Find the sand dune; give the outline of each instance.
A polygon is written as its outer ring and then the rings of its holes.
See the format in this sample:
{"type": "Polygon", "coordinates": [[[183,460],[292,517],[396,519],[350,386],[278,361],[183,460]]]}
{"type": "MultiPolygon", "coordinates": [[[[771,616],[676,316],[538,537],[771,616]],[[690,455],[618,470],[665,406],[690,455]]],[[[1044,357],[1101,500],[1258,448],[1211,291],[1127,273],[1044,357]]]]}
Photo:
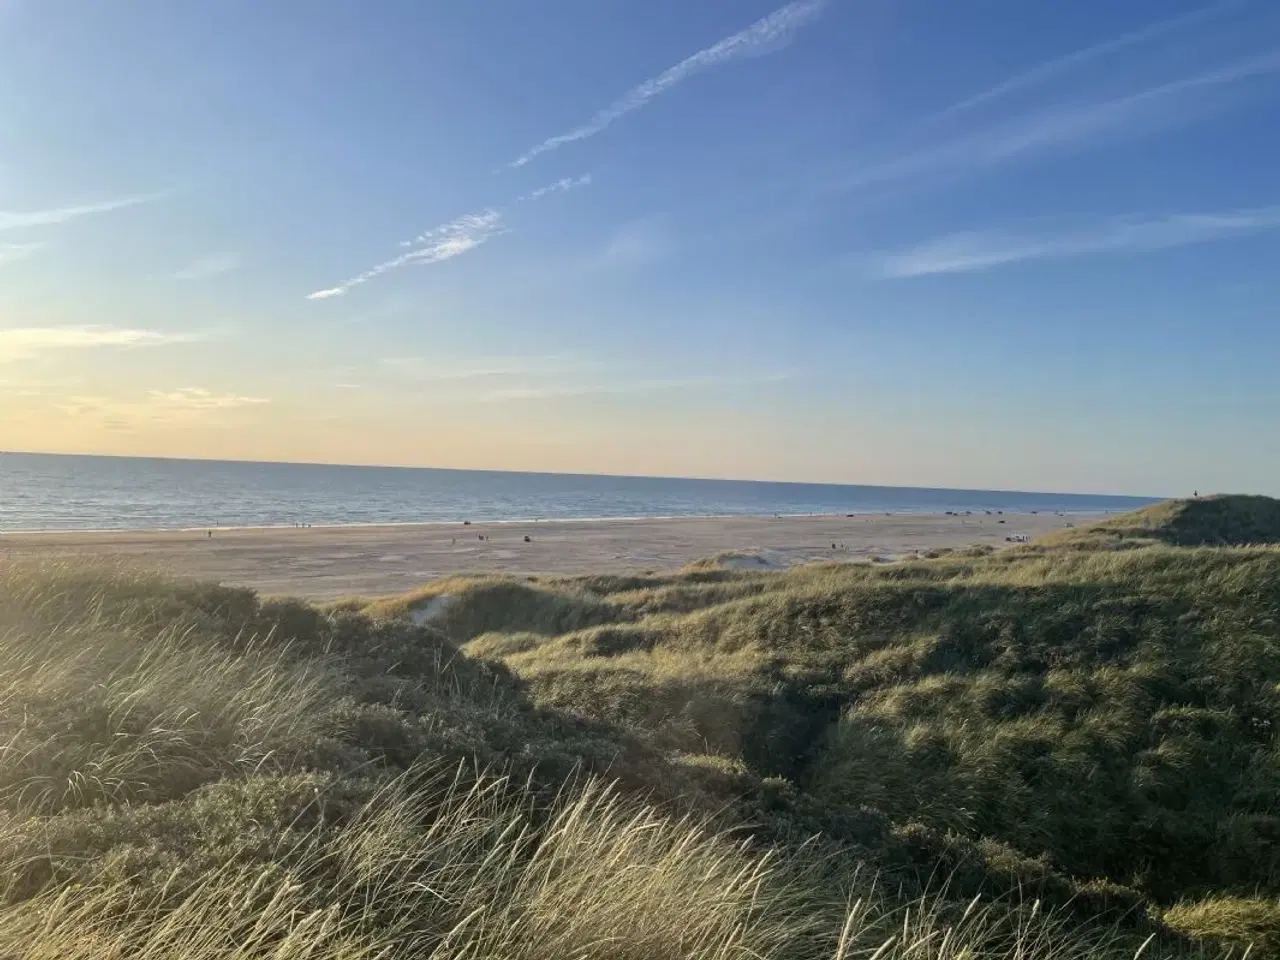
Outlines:
{"type": "Polygon", "coordinates": [[[324,599],[347,595],[380,595],[408,590],[428,580],[457,572],[574,573],[668,569],[725,552],[766,557],[769,567],[817,561],[894,558],[924,550],[984,543],[1002,547],[1011,535],[1036,536],[1093,518],[1008,514],[1003,516],[869,515],[786,518],[763,517],[521,522],[517,523],[221,530],[209,538],[205,531],[12,534],[0,536],[0,555],[17,557],[73,555],[110,556],[169,572],[251,586],[265,593],[324,599]]]}

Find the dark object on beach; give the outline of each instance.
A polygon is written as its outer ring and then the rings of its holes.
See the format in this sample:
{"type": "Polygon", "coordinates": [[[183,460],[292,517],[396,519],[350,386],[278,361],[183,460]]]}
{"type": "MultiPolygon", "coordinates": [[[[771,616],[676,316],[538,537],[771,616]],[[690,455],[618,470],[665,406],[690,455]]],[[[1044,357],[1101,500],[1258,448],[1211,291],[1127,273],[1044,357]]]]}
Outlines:
{"type": "Polygon", "coordinates": [[[525,543],[530,543],[531,541],[531,537],[527,535],[525,535],[523,539],[525,543]]]}
{"type": "Polygon", "coordinates": [[[464,526],[469,526],[471,525],[471,521],[467,520],[462,522],[464,526]]]}
{"type": "Polygon", "coordinates": [[[484,540],[484,536],[482,535],[478,535],[478,539],[479,541],[483,541],[484,540]]]}
{"type": "Polygon", "coordinates": [[[855,514],[851,513],[847,514],[846,515],[847,518],[851,518],[855,517],[855,514]]]}
{"type": "Polygon", "coordinates": [[[1002,519],[1003,520],[999,520],[998,523],[1002,524],[1006,523],[1006,521],[1002,519]]]}
{"type": "Polygon", "coordinates": [[[212,535],[212,530],[210,530],[206,533],[208,533],[208,538],[211,539],[213,534],[212,535]]]}

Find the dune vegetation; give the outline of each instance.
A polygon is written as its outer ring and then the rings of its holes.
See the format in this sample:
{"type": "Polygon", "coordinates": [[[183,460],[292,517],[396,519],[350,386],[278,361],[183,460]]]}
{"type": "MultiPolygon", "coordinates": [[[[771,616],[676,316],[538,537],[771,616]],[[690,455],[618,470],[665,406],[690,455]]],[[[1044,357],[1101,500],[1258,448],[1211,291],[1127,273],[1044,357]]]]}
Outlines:
{"type": "Polygon", "coordinates": [[[315,606],[107,567],[0,563],[0,956],[18,958],[310,958],[644,958],[867,958],[1280,956],[1280,546],[1279,504],[1259,497],[1178,502],[990,555],[975,551],[889,564],[820,565],[778,572],[712,562],[664,575],[447,579],[402,597],[315,606]]]}

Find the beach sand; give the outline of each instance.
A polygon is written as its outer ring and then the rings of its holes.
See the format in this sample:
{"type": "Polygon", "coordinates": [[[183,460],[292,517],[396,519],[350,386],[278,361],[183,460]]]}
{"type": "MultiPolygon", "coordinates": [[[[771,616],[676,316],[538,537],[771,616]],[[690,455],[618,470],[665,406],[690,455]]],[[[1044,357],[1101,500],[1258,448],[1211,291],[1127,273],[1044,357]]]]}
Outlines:
{"type": "Polygon", "coordinates": [[[147,568],[252,587],[265,594],[330,599],[342,596],[380,596],[406,591],[432,579],[463,572],[578,574],[665,570],[725,552],[760,555],[769,567],[827,560],[892,559],[931,549],[985,544],[1006,547],[1006,537],[1017,534],[1035,537],[1093,517],[1018,514],[957,516],[860,514],[855,516],[698,518],[535,522],[214,530],[212,539],[205,531],[28,533],[0,535],[0,557],[41,558],[68,556],[117,558],[147,568]]]}

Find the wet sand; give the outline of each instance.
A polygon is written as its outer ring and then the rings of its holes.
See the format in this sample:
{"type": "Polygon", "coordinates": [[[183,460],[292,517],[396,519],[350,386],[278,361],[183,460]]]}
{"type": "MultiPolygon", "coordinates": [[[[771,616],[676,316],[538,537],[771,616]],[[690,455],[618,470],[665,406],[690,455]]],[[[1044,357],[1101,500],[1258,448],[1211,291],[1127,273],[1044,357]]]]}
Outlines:
{"type": "Polygon", "coordinates": [[[1002,548],[1010,535],[1036,536],[1094,519],[1085,515],[1022,514],[954,516],[861,514],[856,516],[700,518],[536,522],[215,530],[212,539],[203,531],[0,534],[0,557],[109,557],[168,572],[254,587],[262,593],[324,599],[353,595],[374,596],[404,592],[434,578],[461,572],[554,573],[613,573],[671,569],[727,551],[761,555],[778,567],[822,560],[848,561],[899,557],[930,549],[986,544],[1002,548]]]}

